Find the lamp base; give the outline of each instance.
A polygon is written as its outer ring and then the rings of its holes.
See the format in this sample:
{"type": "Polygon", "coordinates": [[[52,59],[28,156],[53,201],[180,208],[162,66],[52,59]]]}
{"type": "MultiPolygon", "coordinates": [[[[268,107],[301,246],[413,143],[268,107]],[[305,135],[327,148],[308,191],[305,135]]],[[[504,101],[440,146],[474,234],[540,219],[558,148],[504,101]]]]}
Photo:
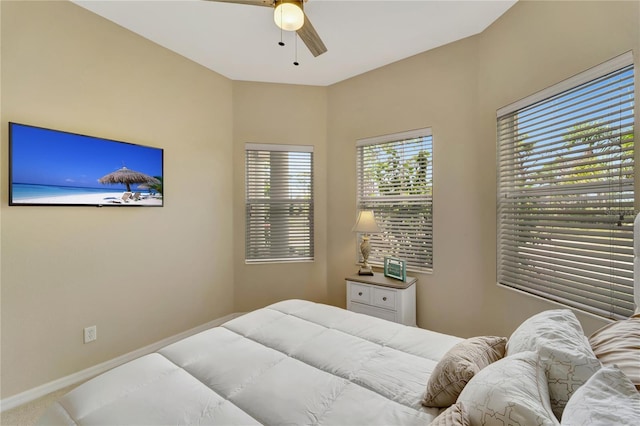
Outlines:
{"type": "Polygon", "coordinates": [[[359,275],[373,276],[374,274],[372,269],[370,268],[372,267],[365,267],[363,266],[359,269],[358,274],[359,275]]]}

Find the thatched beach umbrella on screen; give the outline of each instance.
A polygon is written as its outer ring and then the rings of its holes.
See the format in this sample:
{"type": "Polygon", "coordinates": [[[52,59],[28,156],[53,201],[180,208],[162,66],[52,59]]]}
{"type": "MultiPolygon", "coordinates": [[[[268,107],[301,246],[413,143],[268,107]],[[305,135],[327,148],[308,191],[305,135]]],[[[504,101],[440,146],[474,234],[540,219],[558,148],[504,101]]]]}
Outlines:
{"type": "Polygon", "coordinates": [[[143,183],[137,185],[136,190],[145,189],[147,189],[152,196],[154,193],[154,186],[156,185],[149,183],[143,183]]]}
{"type": "Polygon", "coordinates": [[[98,181],[103,184],[125,184],[127,192],[131,192],[130,184],[159,184],[159,180],[146,174],[122,167],[123,168],[117,170],[102,177],[98,181]]]}

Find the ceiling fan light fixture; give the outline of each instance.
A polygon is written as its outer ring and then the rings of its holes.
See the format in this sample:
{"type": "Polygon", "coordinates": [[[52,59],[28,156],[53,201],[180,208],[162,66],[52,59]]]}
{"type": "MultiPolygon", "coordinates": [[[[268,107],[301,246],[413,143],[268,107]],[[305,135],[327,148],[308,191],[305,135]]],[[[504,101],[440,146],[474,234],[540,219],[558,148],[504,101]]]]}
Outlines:
{"type": "Polygon", "coordinates": [[[274,12],[274,20],[277,26],[283,30],[288,31],[296,31],[302,27],[304,23],[304,14],[299,1],[292,1],[288,2],[283,0],[278,2],[274,12]]]}

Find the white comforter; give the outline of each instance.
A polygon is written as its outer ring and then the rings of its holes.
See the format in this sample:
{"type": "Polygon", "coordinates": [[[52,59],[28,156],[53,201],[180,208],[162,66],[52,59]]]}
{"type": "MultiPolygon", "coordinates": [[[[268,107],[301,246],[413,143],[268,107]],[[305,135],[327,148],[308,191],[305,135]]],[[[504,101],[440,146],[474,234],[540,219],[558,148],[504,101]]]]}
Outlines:
{"type": "Polygon", "coordinates": [[[306,424],[329,425],[427,425],[438,413],[437,409],[422,408],[420,401],[430,374],[438,361],[460,338],[394,323],[330,306],[290,299],[244,315],[217,327],[190,337],[114,369],[76,388],[51,407],[40,420],[40,424],[92,425],[235,424],[301,425],[306,424]]]}

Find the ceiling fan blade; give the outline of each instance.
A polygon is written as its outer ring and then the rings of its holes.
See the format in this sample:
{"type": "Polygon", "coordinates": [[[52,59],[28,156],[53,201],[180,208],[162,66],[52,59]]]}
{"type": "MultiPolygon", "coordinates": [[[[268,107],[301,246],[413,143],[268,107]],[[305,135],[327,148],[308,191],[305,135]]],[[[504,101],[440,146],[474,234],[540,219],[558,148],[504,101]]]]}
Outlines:
{"type": "MultiPolygon", "coordinates": [[[[305,20],[303,26],[297,30],[297,34],[313,55],[315,57],[316,57],[328,51],[306,14],[303,15],[305,20]]],[[[205,1],[231,3],[270,7],[274,7],[275,0],[207,0],[205,1]]],[[[309,0],[304,0],[305,2],[309,0]]]]}
{"type": "Polygon", "coordinates": [[[313,55],[315,57],[319,56],[327,51],[326,47],[320,38],[315,29],[311,23],[306,13],[304,17],[305,20],[303,26],[296,31],[298,35],[313,55]]]}
{"type": "Polygon", "coordinates": [[[207,0],[205,1],[219,2],[232,3],[250,5],[260,6],[273,7],[273,0],[207,0]]]}

